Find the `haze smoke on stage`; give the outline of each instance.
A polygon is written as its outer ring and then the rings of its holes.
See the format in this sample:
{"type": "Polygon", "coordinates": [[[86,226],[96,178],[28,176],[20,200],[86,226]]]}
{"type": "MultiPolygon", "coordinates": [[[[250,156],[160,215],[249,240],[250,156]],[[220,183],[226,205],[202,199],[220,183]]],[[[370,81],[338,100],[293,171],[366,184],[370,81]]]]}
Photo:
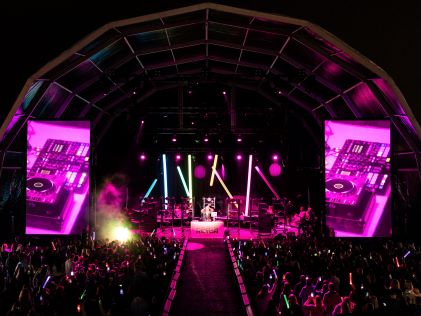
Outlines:
{"type": "Polygon", "coordinates": [[[117,227],[129,227],[130,222],[124,211],[124,207],[126,206],[128,194],[127,189],[127,177],[122,174],[115,174],[105,180],[97,197],[97,207],[95,216],[96,228],[96,233],[98,238],[107,239],[115,239],[117,235],[114,233],[117,227]]]}
{"type": "Polygon", "coordinates": [[[132,234],[129,228],[122,226],[117,224],[112,230],[112,235],[111,235],[113,240],[117,240],[121,242],[126,242],[131,239],[132,235],[132,234]]]}

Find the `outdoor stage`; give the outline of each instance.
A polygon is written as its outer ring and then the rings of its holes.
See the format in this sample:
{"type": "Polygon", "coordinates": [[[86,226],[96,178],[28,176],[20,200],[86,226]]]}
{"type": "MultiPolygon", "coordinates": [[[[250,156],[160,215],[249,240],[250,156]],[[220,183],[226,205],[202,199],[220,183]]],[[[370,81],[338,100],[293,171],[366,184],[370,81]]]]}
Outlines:
{"type": "MultiPolygon", "coordinates": [[[[200,234],[200,236],[194,232],[194,228],[189,227],[185,226],[181,227],[180,226],[176,227],[167,226],[159,228],[156,231],[157,236],[162,237],[175,238],[222,238],[226,235],[228,235],[232,238],[245,239],[272,238],[280,234],[284,235],[293,234],[296,236],[298,235],[298,227],[286,225],[285,229],[283,225],[277,226],[269,233],[260,233],[257,228],[249,228],[234,226],[228,226],[222,226],[223,230],[223,235],[220,237],[215,237],[214,233],[207,236],[205,234],[200,234]]],[[[133,232],[141,235],[140,236],[150,235],[150,232],[144,232],[141,230],[137,230],[133,232]]],[[[215,222],[200,222],[203,223],[217,223],[215,222]]]]}

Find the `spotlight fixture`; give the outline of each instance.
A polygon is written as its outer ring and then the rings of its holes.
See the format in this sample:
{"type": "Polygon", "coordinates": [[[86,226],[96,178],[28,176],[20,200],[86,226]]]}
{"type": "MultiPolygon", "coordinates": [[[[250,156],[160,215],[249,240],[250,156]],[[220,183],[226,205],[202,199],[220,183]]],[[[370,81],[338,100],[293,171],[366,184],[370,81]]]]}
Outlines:
{"type": "Polygon", "coordinates": [[[222,92],[223,95],[226,95],[227,93],[224,89],[222,92]]]}
{"type": "Polygon", "coordinates": [[[208,142],[209,141],[209,137],[206,135],[205,135],[203,140],[204,142],[208,142]]]}
{"type": "Polygon", "coordinates": [[[236,157],[236,159],[240,161],[241,159],[242,161],[242,155],[241,154],[237,154],[236,157]]]}
{"type": "Polygon", "coordinates": [[[112,238],[113,240],[117,240],[124,243],[125,242],[126,242],[131,238],[131,234],[130,230],[126,227],[120,226],[116,226],[113,228],[112,235],[113,236],[112,238]]]}
{"type": "Polygon", "coordinates": [[[177,139],[176,135],[173,135],[172,138],[172,142],[176,142],[177,140],[177,139]]]}
{"type": "Polygon", "coordinates": [[[145,154],[141,154],[140,156],[140,160],[146,160],[146,155],[145,154]]]}
{"type": "Polygon", "coordinates": [[[181,155],[179,154],[178,153],[175,157],[177,161],[181,160],[181,155]]]}
{"type": "Polygon", "coordinates": [[[279,158],[277,154],[275,154],[272,156],[272,160],[274,161],[278,161],[279,158]]]}
{"type": "Polygon", "coordinates": [[[237,142],[242,142],[242,138],[241,135],[238,135],[237,138],[237,142]]]}
{"type": "Polygon", "coordinates": [[[208,160],[212,160],[213,159],[213,155],[212,154],[208,154],[207,157],[208,160]]]}

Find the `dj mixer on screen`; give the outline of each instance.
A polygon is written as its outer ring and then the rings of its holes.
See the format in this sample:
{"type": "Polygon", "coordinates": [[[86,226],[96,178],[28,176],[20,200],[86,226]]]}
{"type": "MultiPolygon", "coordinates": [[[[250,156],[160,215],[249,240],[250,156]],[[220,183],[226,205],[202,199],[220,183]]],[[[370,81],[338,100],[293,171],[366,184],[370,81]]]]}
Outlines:
{"type": "MultiPolygon", "coordinates": [[[[352,133],[352,125],[350,132],[343,135],[341,140],[337,136],[335,145],[327,143],[326,148],[325,192],[326,202],[326,223],[336,231],[338,236],[361,237],[372,237],[379,233],[384,236],[390,233],[390,228],[382,226],[390,225],[387,218],[390,210],[390,142],[368,141],[370,133],[365,134],[352,133]]],[[[362,127],[355,128],[363,130],[362,127]]]]}
{"type": "Polygon", "coordinates": [[[38,141],[38,146],[32,146],[28,141],[28,159],[26,188],[27,224],[27,233],[51,233],[63,234],[72,233],[73,227],[82,210],[87,208],[87,197],[89,190],[89,166],[90,144],[85,142],[73,141],[61,139],[49,138],[38,141]]]}

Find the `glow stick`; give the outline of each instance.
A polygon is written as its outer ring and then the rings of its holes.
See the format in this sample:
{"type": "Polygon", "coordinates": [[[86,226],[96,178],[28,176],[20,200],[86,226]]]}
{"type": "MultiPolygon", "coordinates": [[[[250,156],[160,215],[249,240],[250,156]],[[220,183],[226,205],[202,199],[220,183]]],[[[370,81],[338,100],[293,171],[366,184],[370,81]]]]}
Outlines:
{"type": "Polygon", "coordinates": [[[404,256],[403,258],[406,259],[406,258],[411,252],[412,251],[408,251],[404,256]]]}
{"type": "Polygon", "coordinates": [[[188,173],[189,191],[190,195],[189,196],[192,202],[193,195],[192,186],[192,162],[191,158],[192,158],[190,154],[188,156],[188,173]]]}
{"type": "Polygon", "coordinates": [[[154,179],[152,183],[148,189],[142,201],[143,203],[147,197],[148,199],[148,197],[153,189],[156,183],[157,183],[157,179],[154,179]]]}
{"type": "Polygon", "coordinates": [[[250,191],[251,178],[252,164],[252,155],[249,155],[248,173],[247,182],[246,200],[245,211],[245,216],[248,216],[249,209],[250,191]]]}
{"type": "Polygon", "coordinates": [[[287,307],[287,309],[290,309],[290,306],[287,298],[285,294],[283,295],[285,303],[287,307]]]}
{"type": "Polygon", "coordinates": [[[401,267],[400,266],[400,264],[398,260],[398,258],[396,255],[395,260],[397,268],[401,267]]]}
{"type": "MultiPolygon", "coordinates": [[[[164,182],[164,198],[167,198],[168,196],[168,187],[167,176],[167,172],[166,155],[164,154],[162,155],[163,159],[163,164],[164,182]]],[[[167,209],[167,205],[165,202],[165,209],[167,209]]]]}
{"type": "Polygon", "coordinates": [[[214,177],[215,173],[214,170],[215,170],[217,165],[218,155],[215,155],[214,158],[212,169],[211,177],[210,181],[210,185],[212,188],[214,181],[214,177]]]}
{"type": "Polygon", "coordinates": [[[42,287],[44,289],[48,283],[51,277],[50,274],[46,279],[42,287]]]}
{"type": "Polygon", "coordinates": [[[353,283],[352,277],[352,273],[350,271],[349,276],[349,284],[352,285],[353,283]]]}
{"type": "Polygon", "coordinates": [[[268,187],[272,192],[277,199],[280,199],[279,195],[277,193],[267,179],[259,168],[258,166],[255,166],[256,171],[258,172],[261,177],[268,187]]]}
{"type": "Polygon", "coordinates": [[[190,197],[190,193],[187,187],[187,185],[185,181],[185,179],[183,175],[180,167],[178,166],[177,165],[177,170],[179,175],[184,188],[187,196],[190,197]]]}

